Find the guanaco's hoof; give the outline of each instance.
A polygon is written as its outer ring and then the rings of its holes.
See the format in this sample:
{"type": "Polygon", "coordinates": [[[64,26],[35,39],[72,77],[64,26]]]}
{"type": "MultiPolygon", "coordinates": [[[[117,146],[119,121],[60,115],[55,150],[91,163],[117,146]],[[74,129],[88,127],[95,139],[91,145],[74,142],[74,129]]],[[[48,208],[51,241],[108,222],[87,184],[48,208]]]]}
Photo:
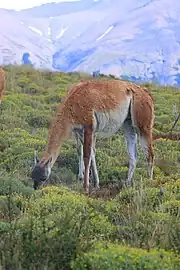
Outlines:
{"type": "Polygon", "coordinates": [[[84,195],[89,195],[89,187],[84,187],[84,195]]]}

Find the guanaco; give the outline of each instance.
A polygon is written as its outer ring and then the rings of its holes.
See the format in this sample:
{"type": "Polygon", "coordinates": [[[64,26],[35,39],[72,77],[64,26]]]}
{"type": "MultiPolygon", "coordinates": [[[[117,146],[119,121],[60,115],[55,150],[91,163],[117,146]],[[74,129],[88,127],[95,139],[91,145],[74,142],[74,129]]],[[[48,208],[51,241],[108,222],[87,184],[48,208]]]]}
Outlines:
{"type": "Polygon", "coordinates": [[[35,154],[35,165],[32,171],[32,178],[34,182],[34,189],[38,189],[49,177],[53,166],[58,156],[63,143],[73,131],[80,144],[79,159],[79,175],[84,181],[84,189],[85,193],[89,193],[89,174],[91,162],[94,172],[95,181],[97,189],[99,186],[99,179],[95,157],[95,139],[98,138],[110,137],[116,133],[122,128],[124,132],[129,158],[129,165],[126,186],[133,185],[133,177],[136,165],[138,154],[137,140],[138,136],[142,147],[147,164],[148,173],[150,178],[153,179],[153,164],[154,158],[152,142],[152,131],[154,123],[154,102],[152,96],[145,88],[134,83],[112,79],[110,80],[84,80],[74,85],[67,94],[62,103],[58,106],[56,114],[51,124],[49,131],[47,146],[45,151],[40,159],[35,154]]]}

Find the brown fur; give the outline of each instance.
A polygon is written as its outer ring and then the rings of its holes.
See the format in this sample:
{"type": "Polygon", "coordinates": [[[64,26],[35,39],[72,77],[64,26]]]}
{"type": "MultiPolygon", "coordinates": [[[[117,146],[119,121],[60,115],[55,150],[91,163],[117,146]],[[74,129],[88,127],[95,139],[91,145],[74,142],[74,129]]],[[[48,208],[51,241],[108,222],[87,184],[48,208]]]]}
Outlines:
{"type": "Polygon", "coordinates": [[[135,122],[137,126],[141,132],[142,135],[148,136],[149,132],[152,128],[154,124],[154,103],[153,99],[151,95],[145,88],[141,88],[140,86],[135,86],[132,88],[133,92],[133,113],[135,122]]]}
{"type": "Polygon", "coordinates": [[[0,66],[0,103],[2,101],[4,89],[5,87],[5,75],[4,71],[0,66]]]}
{"type": "Polygon", "coordinates": [[[142,136],[147,139],[148,145],[148,162],[149,162],[153,163],[154,153],[153,155],[152,135],[152,130],[154,123],[154,103],[152,95],[145,88],[135,85],[132,87],[133,93],[133,111],[134,119],[135,123],[139,129],[142,136]]]}
{"type": "Polygon", "coordinates": [[[120,85],[116,82],[119,82],[114,80],[110,81],[82,81],[73,87],[69,92],[66,98],[63,102],[65,106],[66,114],[67,119],[73,124],[93,124],[93,114],[94,110],[100,112],[105,110],[109,110],[116,109],[119,105],[125,99],[128,92],[124,85],[120,85]]]}

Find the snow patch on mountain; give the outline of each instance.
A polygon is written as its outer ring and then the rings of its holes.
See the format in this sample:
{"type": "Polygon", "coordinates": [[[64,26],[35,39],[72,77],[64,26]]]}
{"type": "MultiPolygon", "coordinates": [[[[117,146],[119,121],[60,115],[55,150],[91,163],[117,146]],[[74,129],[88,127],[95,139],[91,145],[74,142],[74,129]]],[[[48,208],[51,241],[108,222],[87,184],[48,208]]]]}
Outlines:
{"type": "Polygon", "coordinates": [[[43,36],[43,33],[38,29],[32,26],[28,26],[29,29],[37,33],[42,36],[43,36]]]}
{"type": "Polygon", "coordinates": [[[51,36],[51,29],[49,25],[48,28],[48,36],[51,36]]]}
{"type": "Polygon", "coordinates": [[[65,27],[61,29],[60,32],[56,37],[56,39],[58,39],[63,36],[65,32],[66,32],[68,28],[66,27],[65,27]]]}
{"type": "Polygon", "coordinates": [[[104,38],[114,27],[113,25],[109,27],[101,36],[96,39],[96,41],[98,41],[104,38]]]}

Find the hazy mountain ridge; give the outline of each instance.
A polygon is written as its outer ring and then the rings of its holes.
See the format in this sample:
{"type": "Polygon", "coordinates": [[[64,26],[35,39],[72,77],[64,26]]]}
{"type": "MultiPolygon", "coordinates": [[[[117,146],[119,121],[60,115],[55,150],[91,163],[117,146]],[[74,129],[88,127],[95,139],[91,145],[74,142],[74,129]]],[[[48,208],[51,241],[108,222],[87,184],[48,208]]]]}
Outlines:
{"type": "MultiPolygon", "coordinates": [[[[87,72],[91,72],[99,68],[101,72],[131,77],[132,80],[155,80],[162,84],[180,85],[180,34],[179,30],[180,22],[180,2],[176,0],[172,0],[171,3],[167,0],[135,0],[137,1],[127,0],[123,3],[112,0],[101,0],[97,1],[89,0],[84,0],[77,2],[72,2],[42,5],[42,6],[17,12],[11,11],[0,10],[0,17],[3,13],[3,20],[9,23],[4,27],[0,26],[0,37],[3,42],[0,45],[0,51],[2,56],[4,52],[5,58],[9,57],[9,61],[15,63],[20,63],[23,52],[28,51],[32,58],[32,62],[38,67],[43,67],[56,69],[60,69],[66,71],[79,70],[87,72]]],[[[4,59],[0,59],[0,63],[4,63],[4,59]]]]}

